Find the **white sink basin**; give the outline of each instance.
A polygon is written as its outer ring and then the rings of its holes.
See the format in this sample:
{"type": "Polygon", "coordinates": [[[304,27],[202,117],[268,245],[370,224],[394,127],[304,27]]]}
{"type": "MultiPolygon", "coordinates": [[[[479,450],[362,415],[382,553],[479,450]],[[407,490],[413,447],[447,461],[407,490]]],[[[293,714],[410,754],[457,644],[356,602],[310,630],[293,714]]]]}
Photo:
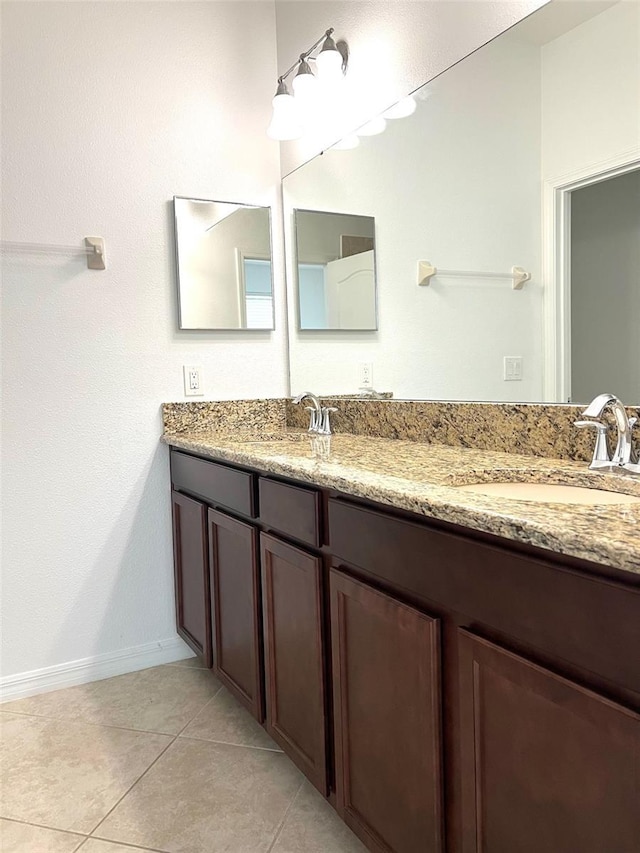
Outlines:
{"type": "Polygon", "coordinates": [[[640,504],[640,497],[616,492],[578,486],[534,483],[530,482],[494,482],[470,484],[456,487],[460,491],[523,501],[585,505],[607,505],[640,504]]]}

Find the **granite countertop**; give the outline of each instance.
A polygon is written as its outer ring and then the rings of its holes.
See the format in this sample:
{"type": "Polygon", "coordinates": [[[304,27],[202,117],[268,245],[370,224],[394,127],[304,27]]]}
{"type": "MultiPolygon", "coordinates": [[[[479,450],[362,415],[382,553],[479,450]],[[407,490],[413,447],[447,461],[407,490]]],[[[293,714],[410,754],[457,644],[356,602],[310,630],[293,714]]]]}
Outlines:
{"type": "Polygon", "coordinates": [[[527,481],[579,485],[640,496],[640,478],[590,472],[585,462],[575,462],[385,438],[339,434],[312,443],[306,432],[240,433],[199,432],[165,433],[161,440],[174,447],[327,488],[556,552],[635,573],[640,575],[640,504],[585,506],[524,501],[459,491],[454,487],[470,483],[500,481],[527,481]]]}

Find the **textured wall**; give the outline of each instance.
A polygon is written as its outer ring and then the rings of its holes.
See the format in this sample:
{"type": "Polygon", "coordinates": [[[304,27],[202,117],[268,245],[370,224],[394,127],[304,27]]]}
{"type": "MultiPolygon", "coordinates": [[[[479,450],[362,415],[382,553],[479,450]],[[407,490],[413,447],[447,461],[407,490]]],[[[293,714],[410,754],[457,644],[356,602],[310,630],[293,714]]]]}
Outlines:
{"type": "Polygon", "coordinates": [[[22,2],[3,4],[3,240],[74,244],[87,234],[102,234],[107,240],[108,270],[89,272],[83,262],[59,258],[7,260],[3,285],[4,449],[3,676],[136,646],[174,636],[168,453],[159,443],[162,401],[183,399],[182,363],[203,365],[206,397],[281,396],[286,389],[282,308],[276,333],[201,334],[177,332],[171,201],[173,194],[269,204],[278,178],[278,145],[265,137],[275,65],[272,3],[22,2]]]}

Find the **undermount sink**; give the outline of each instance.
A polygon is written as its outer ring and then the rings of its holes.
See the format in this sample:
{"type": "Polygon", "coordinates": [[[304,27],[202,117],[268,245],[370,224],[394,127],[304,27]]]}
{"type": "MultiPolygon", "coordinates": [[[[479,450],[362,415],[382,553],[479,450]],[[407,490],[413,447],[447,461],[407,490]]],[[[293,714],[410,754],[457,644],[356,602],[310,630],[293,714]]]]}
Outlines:
{"type": "Polygon", "coordinates": [[[469,484],[456,487],[458,491],[467,492],[522,501],[582,505],[607,505],[640,504],[640,497],[618,492],[580,486],[526,482],[493,482],[469,484]]]}

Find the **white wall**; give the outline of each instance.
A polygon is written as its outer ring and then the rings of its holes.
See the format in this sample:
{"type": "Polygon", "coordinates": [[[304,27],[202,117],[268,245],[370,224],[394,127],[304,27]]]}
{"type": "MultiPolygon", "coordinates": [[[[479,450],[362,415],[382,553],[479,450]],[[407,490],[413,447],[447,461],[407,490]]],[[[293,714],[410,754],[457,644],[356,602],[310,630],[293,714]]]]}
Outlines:
{"type": "Polygon", "coordinates": [[[623,0],[611,8],[542,47],[543,72],[542,76],[543,178],[547,180],[584,171],[587,167],[604,168],[614,160],[640,156],[640,3],[636,0],[623,0]]]}
{"type": "Polygon", "coordinates": [[[174,194],[262,204],[272,202],[279,174],[278,145],[265,137],[275,65],[273,4],[261,2],[21,2],[3,4],[2,236],[4,240],[78,244],[84,235],[100,234],[107,240],[108,270],[89,272],[82,261],[50,258],[5,259],[3,290],[3,442],[4,507],[2,604],[3,676],[8,676],[175,637],[167,447],[159,446],[161,402],[183,399],[182,363],[202,365],[206,398],[280,396],[287,389],[281,291],[275,333],[200,334],[177,331],[171,198],[174,194]]]}
{"type": "Polygon", "coordinates": [[[314,136],[282,145],[282,171],[284,175],[365,122],[546,3],[548,0],[392,0],[276,0],[278,44],[278,69],[281,74],[329,27],[335,28],[334,38],[347,40],[351,55],[348,74],[345,82],[348,92],[341,115],[333,114],[336,123],[325,123],[314,136]]]}
{"type": "Polygon", "coordinates": [[[571,400],[585,404],[604,391],[616,394],[620,399],[634,403],[640,402],[640,356],[638,349],[640,334],[640,169],[573,192],[571,199],[571,400]]]}
{"type": "Polygon", "coordinates": [[[540,53],[537,45],[516,43],[507,35],[458,65],[427,87],[429,94],[411,117],[390,123],[382,135],[362,140],[360,147],[352,151],[329,151],[284,179],[286,229],[290,224],[289,209],[297,206],[375,217],[379,320],[379,331],[354,333],[294,332],[291,339],[292,392],[308,387],[323,393],[354,393],[360,385],[359,363],[373,362],[373,386],[380,391],[391,391],[400,398],[534,400],[542,398],[542,366],[540,251],[540,53]],[[529,270],[533,277],[523,290],[513,291],[507,281],[435,279],[428,288],[417,285],[417,261],[426,258],[442,269],[510,270],[515,264],[529,270]],[[503,356],[522,356],[524,368],[522,382],[503,381],[503,356]]]}

